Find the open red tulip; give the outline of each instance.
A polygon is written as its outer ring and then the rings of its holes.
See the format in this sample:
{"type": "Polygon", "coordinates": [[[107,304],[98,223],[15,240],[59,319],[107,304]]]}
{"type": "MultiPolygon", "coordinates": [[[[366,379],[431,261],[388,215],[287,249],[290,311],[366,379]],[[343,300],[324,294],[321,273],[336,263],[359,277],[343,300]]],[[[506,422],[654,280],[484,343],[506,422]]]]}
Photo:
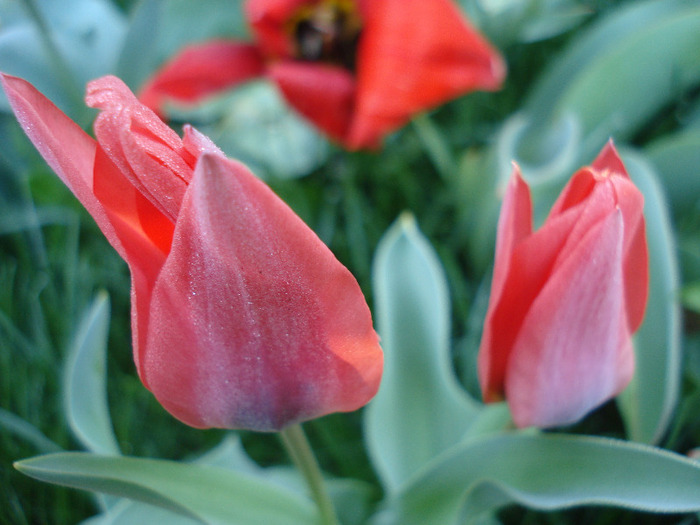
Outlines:
{"type": "Polygon", "coordinates": [[[415,114],[474,90],[493,90],[499,87],[505,75],[505,67],[498,53],[473,29],[451,0],[247,0],[245,11],[256,37],[256,44],[220,40],[187,46],[148,81],[140,95],[141,101],[160,112],[168,100],[189,103],[264,74],[274,80],[290,105],[333,139],[350,149],[377,147],[384,135],[401,127],[415,114]]]}
{"type": "Polygon", "coordinates": [[[378,389],[382,368],[382,354],[366,303],[356,280],[309,228],[269,188],[240,163],[225,158],[210,140],[188,126],[182,140],[115,77],[104,77],[88,84],[87,105],[102,110],[95,121],[95,141],[28,83],[19,78],[3,75],[3,86],[19,122],[41,154],[91,214],[111,244],[128,263],[132,279],[132,320],[134,359],[142,382],[171,414],[192,427],[242,428],[268,432],[336,411],[352,411],[367,403],[378,389]]]}
{"type": "Polygon", "coordinates": [[[631,379],[635,367],[631,336],[642,323],[648,294],[648,255],[643,214],[643,196],[630,179],[611,141],[592,165],[577,172],[560,195],[544,224],[537,232],[532,231],[531,202],[529,189],[516,167],[506,192],[499,220],[492,290],[478,360],[478,373],[485,402],[507,399],[516,426],[552,427],[574,423],[598,406],[621,392],[631,379]]]}

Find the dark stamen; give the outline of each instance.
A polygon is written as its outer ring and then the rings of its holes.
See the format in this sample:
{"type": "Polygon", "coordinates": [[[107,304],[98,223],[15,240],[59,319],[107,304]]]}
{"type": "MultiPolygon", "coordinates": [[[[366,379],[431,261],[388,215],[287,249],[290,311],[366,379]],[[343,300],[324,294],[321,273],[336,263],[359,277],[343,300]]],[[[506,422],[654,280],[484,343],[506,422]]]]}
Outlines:
{"type": "Polygon", "coordinates": [[[297,48],[297,55],[301,60],[327,62],[341,65],[351,70],[354,70],[357,44],[360,32],[359,23],[355,14],[337,3],[332,1],[320,4],[300,18],[294,27],[293,35],[297,48]]]}

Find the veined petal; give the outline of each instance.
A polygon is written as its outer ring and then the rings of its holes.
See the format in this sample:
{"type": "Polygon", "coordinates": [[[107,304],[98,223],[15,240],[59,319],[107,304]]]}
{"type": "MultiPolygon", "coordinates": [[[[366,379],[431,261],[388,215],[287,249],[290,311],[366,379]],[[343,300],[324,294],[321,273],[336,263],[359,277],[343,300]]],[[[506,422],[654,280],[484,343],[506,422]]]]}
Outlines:
{"type": "Polygon", "coordinates": [[[139,191],[174,223],[188,183],[191,178],[195,159],[184,147],[181,138],[152,111],[141,103],[121,80],[112,76],[106,76],[88,83],[86,98],[87,105],[102,110],[94,124],[97,139],[111,160],[139,191]]]}
{"type": "Polygon", "coordinates": [[[216,40],[201,44],[191,45],[185,48],[163,66],[141,89],[139,98],[146,106],[159,113],[169,100],[185,104],[191,104],[263,74],[264,64],[258,48],[254,45],[224,40],[216,40]]]}
{"type": "Polygon", "coordinates": [[[505,75],[505,65],[498,54],[466,21],[463,15],[450,0],[417,1],[391,0],[374,0],[366,5],[363,30],[358,51],[357,92],[355,115],[349,139],[350,146],[357,148],[375,144],[382,135],[405,124],[413,114],[426,110],[455,97],[476,89],[493,90],[499,87],[505,75]]]}
{"type": "Polygon", "coordinates": [[[626,174],[615,171],[610,174],[607,180],[616,196],[618,205],[622,212],[625,228],[625,236],[623,248],[626,308],[629,327],[632,333],[637,330],[643,320],[648,296],[649,270],[648,251],[646,239],[645,222],[643,214],[644,198],[642,193],[631,181],[626,174]]]}
{"type": "Polygon", "coordinates": [[[584,202],[593,191],[596,185],[596,180],[595,175],[591,169],[587,168],[582,168],[575,173],[563,189],[552,207],[548,216],[548,220],[567,211],[584,202]]]}
{"type": "Polygon", "coordinates": [[[509,261],[516,246],[525,239],[532,234],[532,205],[529,187],[523,179],[518,165],[514,165],[513,172],[502,203],[502,211],[499,217],[495,256],[494,283],[494,289],[500,291],[508,268],[503,268],[509,261]]]}
{"type": "Polygon", "coordinates": [[[566,214],[549,221],[541,228],[514,246],[507,265],[507,272],[500,287],[500,293],[490,301],[485,323],[479,355],[479,376],[484,400],[488,402],[502,399],[512,351],[522,325],[533,302],[551,277],[557,260],[576,222],[576,215],[566,214]]]}
{"type": "Polygon", "coordinates": [[[633,373],[634,357],[624,311],[622,263],[624,232],[622,213],[614,209],[607,217],[592,228],[563,264],[548,281],[534,302],[522,326],[510,359],[506,382],[506,393],[516,425],[545,427],[563,425],[575,422],[591,410],[617,394],[627,385],[633,373]]]}
{"type": "Polygon", "coordinates": [[[592,164],[592,168],[601,173],[607,173],[610,182],[613,186],[618,203],[623,213],[625,228],[624,259],[625,293],[628,324],[631,332],[635,332],[643,321],[648,295],[649,271],[648,252],[643,211],[644,199],[642,194],[630,180],[625,167],[611,139],[606,145],[592,164]]]}
{"type": "Polygon", "coordinates": [[[242,165],[217,155],[205,154],[199,160],[195,175],[184,201],[169,257],[153,291],[149,338],[142,359],[147,385],[165,408],[187,424],[197,427],[247,428],[263,431],[277,430],[289,424],[333,412],[355,410],[367,402],[377,390],[382,366],[381,350],[371,323],[370,313],[356,281],[306,225],[290,209],[242,165]]]}
{"type": "Polygon", "coordinates": [[[580,216],[568,242],[572,246],[576,245],[592,224],[598,221],[613,207],[619,207],[622,213],[625,230],[625,238],[623,247],[625,286],[628,322],[632,332],[636,331],[643,320],[648,294],[648,258],[643,208],[643,195],[628,177],[626,170],[613,145],[610,141],[597,158],[591,167],[579,170],[567,185],[553,207],[548,219],[564,213],[574,213],[580,216]]]}
{"type": "Polygon", "coordinates": [[[521,176],[519,168],[514,164],[512,175],[506,190],[502,204],[502,210],[499,216],[494,270],[488,311],[482,339],[482,350],[479,354],[478,368],[485,400],[490,401],[501,396],[502,387],[508,353],[502,345],[494,345],[492,331],[494,327],[491,321],[494,312],[500,303],[504,285],[511,268],[513,249],[532,232],[532,206],[529,188],[521,176]]]}
{"type": "Polygon", "coordinates": [[[275,81],[288,102],[302,115],[337,141],[345,144],[353,112],[355,92],[355,81],[351,73],[342,68],[323,64],[291,61],[274,63],[269,69],[269,74],[275,81]]]}

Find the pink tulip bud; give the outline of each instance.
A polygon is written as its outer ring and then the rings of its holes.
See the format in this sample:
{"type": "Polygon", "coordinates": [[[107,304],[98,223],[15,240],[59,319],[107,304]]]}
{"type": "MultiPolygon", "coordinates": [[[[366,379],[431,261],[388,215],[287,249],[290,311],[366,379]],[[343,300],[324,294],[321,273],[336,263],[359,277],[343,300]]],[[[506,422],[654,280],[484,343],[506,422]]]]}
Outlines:
{"type": "Polygon", "coordinates": [[[499,220],[492,291],[479,354],[478,371],[485,402],[507,399],[515,424],[519,427],[533,426],[548,427],[574,423],[598,406],[620,393],[630,381],[634,370],[634,356],[631,338],[642,322],[648,294],[648,257],[643,214],[643,196],[630,179],[611,141],[592,165],[577,172],[560,195],[544,224],[537,232],[532,231],[531,202],[529,189],[516,166],[505,195],[499,220]]]}
{"type": "Polygon", "coordinates": [[[26,81],[3,74],[3,86],[18,120],[41,154],[91,214],[111,244],[128,263],[132,278],[132,320],[134,359],[142,382],[168,411],[186,424],[199,428],[214,427],[270,431],[337,411],[352,411],[366,404],[378,390],[383,359],[367,305],[355,279],[310,229],[269,188],[240,163],[227,159],[208,138],[187,127],[183,140],[138,100],[118,78],[106,76],[88,84],[87,104],[102,110],[95,123],[96,142],[26,81]]]}

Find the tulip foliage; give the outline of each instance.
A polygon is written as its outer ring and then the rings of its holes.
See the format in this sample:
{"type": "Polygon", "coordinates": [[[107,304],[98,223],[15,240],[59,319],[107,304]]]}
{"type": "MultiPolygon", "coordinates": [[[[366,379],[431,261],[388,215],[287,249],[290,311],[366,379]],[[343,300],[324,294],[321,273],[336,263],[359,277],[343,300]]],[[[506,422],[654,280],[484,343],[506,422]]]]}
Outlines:
{"type": "Polygon", "coordinates": [[[700,8],[691,0],[590,3],[576,0],[201,0],[67,0],[59,2],[0,3],[0,137],[0,280],[0,457],[15,468],[1,470],[0,483],[9,505],[0,505],[1,523],[363,525],[456,525],[466,523],[691,523],[700,514],[698,316],[700,312],[700,59],[700,8]],[[53,493],[52,484],[83,490],[53,493]]]}

